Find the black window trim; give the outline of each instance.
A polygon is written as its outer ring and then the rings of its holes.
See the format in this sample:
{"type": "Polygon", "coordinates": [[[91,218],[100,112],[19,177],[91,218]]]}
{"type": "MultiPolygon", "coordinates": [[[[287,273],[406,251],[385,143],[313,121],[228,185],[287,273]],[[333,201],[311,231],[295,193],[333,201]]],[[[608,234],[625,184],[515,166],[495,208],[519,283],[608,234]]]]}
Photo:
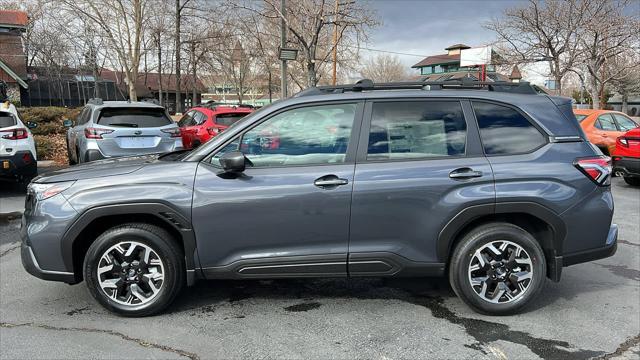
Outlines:
{"type": "Polygon", "coordinates": [[[468,109],[465,109],[465,98],[439,97],[413,97],[411,98],[398,98],[368,99],[366,102],[364,116],[358,148],[358,153],[356,159],[356,163],[360,164],[369,163],[415,162],[416,161],[426,161],[452,159],[466,158],[479,156],[474,149],[471,137],[477,130],[470,121],[468,109]],[[458,103],[463,113],[463,117],[466,123],[465,152],[463,155],[453,155],[426,157],[412,158],[380,159],[368,159],[368,143],[373,112],[373,105],[376,103],[384,103],[391,102],[395,103],[400,102],[447,102],[458,103]]]}
{"type": "Polygon", "coordinates": [[[358,146],[358,140],[362,125],[365,101],[362,99],[351,99],[347,100],[323,101],[314,102],[300,103],[282,108],[267,114],[247,127],[236,133],[215,148],[199,162],[216,169],[220,170],[222,168],[210,160],[221,150],[235,140],[244,136],[246,132],[250,131],[264,122],[284,112],[301,108],[329,105],[352,104],[356,105],[354,120],[349,141],[345,155],[345,161],[341,163],[331,163],[309,164],[290,165],[268,166],[255,167],[247,168],[257,170],[270,169],[327,166],[354,165],[358,146]]]}
{"type": "Polygon", "coordinates": [[[478,131],[483,153],[485,157],[492,157],[511,156],[532,154],[551,143],[550,135],[535,121],[524,111],[518,107],[511,104],[496,101],[481,99],[470,99],[471,107],[473,115],[478,131]],[[525,152],[520,152],[504,154],[486,154],[485,147],[480,132],[480,128],[476,114],[473,105],[474,102],[478,103],[478,102],[491,104],[510,108],[514,110],[524,117],[542,136],[544,141],[542,144],[537,147],[525,152]]]}

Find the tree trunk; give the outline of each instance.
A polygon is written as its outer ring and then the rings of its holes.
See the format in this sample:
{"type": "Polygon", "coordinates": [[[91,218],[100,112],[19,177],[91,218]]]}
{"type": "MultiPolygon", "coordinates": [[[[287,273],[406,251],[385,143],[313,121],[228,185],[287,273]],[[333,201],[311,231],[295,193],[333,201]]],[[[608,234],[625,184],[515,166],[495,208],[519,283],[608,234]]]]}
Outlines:
{"type": "Polygon", "coordinates": [[[181,37],[180,33],[181,25],[181,11],[180,0],[176,0],[176,4],[175,35],[175,54],[176,94],[176,106],[175,104],[176,114],[177,114],[182,112],[181,89],[181,66],[180,64],[181,60],[180,53],[181,37]]]}
{"type": "Polygon", "coordinates": [[[629,114],[628,103],[628,95],[627,93],[623,93],[622,96],[622,101],[621,112],[626,113],[624,114],[629,114]]]}
{"type": "Polygon", "coordinates": [[[315,63],[311,61],[307,61],[307,77],[308,77],[307,81],[307,85],[309,88],[314,87],[316,86],[317,82],[317,75],[316,70],[315,63]]]}
{"type": "Polygon", "coordinates": [[[129,93],[130,100],[133,102],[137,101],[137,94],[135,86],[135,81],[130,81],[129,79],[128,83],[129,93]]]}

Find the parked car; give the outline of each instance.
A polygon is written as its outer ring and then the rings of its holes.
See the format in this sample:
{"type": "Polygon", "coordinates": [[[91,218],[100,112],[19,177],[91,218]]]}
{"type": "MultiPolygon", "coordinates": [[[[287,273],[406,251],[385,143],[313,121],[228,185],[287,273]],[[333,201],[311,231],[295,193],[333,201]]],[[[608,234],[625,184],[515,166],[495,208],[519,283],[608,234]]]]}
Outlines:
{"type": "Polygon", "coordinates": [[[28,272],[40,278],[76,284],[84,280],[91,294],[107,309],[130,317],[157,313],[170,304],[184,285],[192,285],[198,279],[234,279],[385,276],[448,276],[454,290],[472,309],[489,314],[512,314],[531,302],[541,291],[547,278],[559,282],[563,267],[610,256],[616,252],[618,228],[612,223],[613,199],[610,188],[611,162],[586,139],[571,110],[571,99],[538,94],[528,83],[475,84],[466,82],[374,84],[365,80],[353,85],[313,88],[254,112],[193,151],[140,158],[125,158],[48,173],[31,183],[22,225],[22,261],[28,272]]]}
{"type": "Polygon", "coordinates": [[[612,154],[614,174],[615,173],[622,176],[629,185],[640,186],[640,128],[636,128],[627,132],[623,135],[617,138],[615,148],[612,154]]]}
{"type": "Polygon", "coordinates": [[[37,127],[36,123],[29,122],[25,125],[22,121],[18,112],[15,106],[7,101],[0,104],[0,180],[16,181],[26,186],[37,174],[37,158],[34,138],[29,129],[37,127]]]}
{"type": "Polygon", "coordinates": [[[162,106],[149,102],[105,101],[98,99],[91,99],[74,122],[69,120],[65,122],[65,126],[69,127],[66,138],[68,155],[70,164],[83,163],[106,158],[169,152],[182,149],[183,147],[179,129],[162,106]]]}
{"type": "Polygon", "coordinates": [[[630,130],[639,127],[637,123],[623,113],[614,111],[604,110],[575,109],[574,113],[582,128],[585,132],[589,141],[600,148],[604,155],[610,155],[616,145],[616,139],[621,136],[626,132],[630,130]]]}
{"type": "Polygon", "coordinates": [[[185,113],[178,123],[181,133],[183,144],[186,149],[196,148],[218,134],[239,120],[253,111],[253,107],[246,105],[233,105],[216,103],[211,105],[202,105],[191,109],[185,113]]]}

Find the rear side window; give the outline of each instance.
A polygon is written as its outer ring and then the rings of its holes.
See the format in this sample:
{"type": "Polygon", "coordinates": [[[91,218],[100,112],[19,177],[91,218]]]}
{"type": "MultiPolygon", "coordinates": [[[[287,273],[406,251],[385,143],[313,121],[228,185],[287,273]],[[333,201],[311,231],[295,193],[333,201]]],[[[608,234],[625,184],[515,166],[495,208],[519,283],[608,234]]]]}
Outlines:
{"type": "Polygon", "coordinates": [[[606,115],[601,115],[598,117],[596,122],[594,126],[599,129],[607,131],[618,131],[618,130],[614,122],[612,117],[608,114],[604,114],[606,115]]]}
{"type": "Polygon", "coordinates": [[[368,143],[367,160],[405,159],[428,158],[450,156],[460,156],[465,154],[466,138],[466,124],[460,103],[452,101],[429,101],[415,102],[386,102],[374,103],[368,143]]]}
{"type": "Polygon", "coordinates": [[[246,113],[226,113],[224,114],[220,114],[216,115],[216,121],[215,119],[216,124],[224,126],[230,126],[248,114],[246,113]]]}
{"type": "Polygon", "coordinates": [[[517,154],[530,152],[540,147],[546,143],[546,139],[537,128],[532,125],[523,115],[514,109],[509,107],[495,104],[480,102],[473,102],[473,107],[478,123],[485,154],[490,155],[494,155],[517,154]]]}
{"type": "Polygon", "coordinates": [[[3,128],[13,126],[17,124],[16,120],[15,119],[12,115],[11,113],[4,112],[0,112],[0,128],[3,128]]]}
{"type": "Polygon", "coordinates": [[[131,127],[135,128],[158,127],[166,126],[171,124],[172,120],[168,118],[164,109],[160,108],[106,108],[101,111],[97,124],[115,127],[131,127]]]}

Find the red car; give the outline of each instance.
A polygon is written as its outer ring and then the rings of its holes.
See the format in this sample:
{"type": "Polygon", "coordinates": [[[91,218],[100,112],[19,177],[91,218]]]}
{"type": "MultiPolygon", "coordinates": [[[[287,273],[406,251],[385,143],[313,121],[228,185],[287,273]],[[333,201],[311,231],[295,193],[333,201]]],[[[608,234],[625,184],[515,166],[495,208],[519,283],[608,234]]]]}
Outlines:
{"type": "Polygon", "coordinates": [[[217,104],[199,106],[192,108],[182,116],[178,123],[181,133],[183,145],[185,149],[189,149],[197,147],[224,130],[240,119],[252,112],[254,108],[248,105],[217,104]]]}
{"type": "Polygon", "coordinates": [[[613,169],[615,174],[622,176],[627,183],[634,186],[640,186],[640,127],[629,131],[617,138],[615,148],[612,155],[613,163],[613,169]]]}

